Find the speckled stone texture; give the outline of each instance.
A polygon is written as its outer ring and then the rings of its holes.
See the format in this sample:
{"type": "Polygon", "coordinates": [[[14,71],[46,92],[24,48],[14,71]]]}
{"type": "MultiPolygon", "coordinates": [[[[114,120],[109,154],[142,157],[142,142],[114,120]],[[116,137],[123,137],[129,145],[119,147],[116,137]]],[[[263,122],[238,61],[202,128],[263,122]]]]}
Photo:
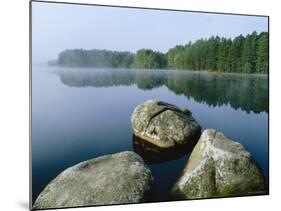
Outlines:
{"type": "Polygon", "coordinates": [[[131,120],[133,131],[136,136],[155,145],[159,147],[166,148],[170,148],[174,147],[178,145],[184,145],[188,142],[197,142],[200,136],[201,132],[201,128],[197,121],[192,117],[191,113],[184,113],[181,109],[174,105],[169,104],[161,101],[153,100],[149,100],[137,106],[133,112],[131,120]]]}
{"type": "Polygon", "coordinates": [[[47,186],[41,193],[35,202],[33,208],[36,209],[57,208],[96,205],[134,203],[135,203],[148,201],[152,188],[153,179],[150,170],[146,166],[140,156],[133,152],[129,151],[128,151],[100,157],[80,163],[65,170],[52,181],[47,186]]]}
{"type": "Polygon", "coordinates": [[[241,144],[233,141],[224,136],[224,134],[213,129],[206,129],[202,134],[197,144],[194,148],[185,168],[184,169],[181,176],[174,186],[171,192],[171,198],[176,199],[190,199],[199,198],[222,197],[248,195],[265,194],[264,183],[264,179],[261,171],[258,167],[255,161],[249,152],[245,150],[241,144]]]}

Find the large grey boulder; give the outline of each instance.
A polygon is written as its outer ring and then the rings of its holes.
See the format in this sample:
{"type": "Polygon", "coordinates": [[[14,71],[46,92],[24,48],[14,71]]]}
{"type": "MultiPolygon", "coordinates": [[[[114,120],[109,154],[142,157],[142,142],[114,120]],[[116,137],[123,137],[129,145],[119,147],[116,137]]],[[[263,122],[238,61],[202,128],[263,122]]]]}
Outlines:
{"type": "Polygon", "coordinates": [[[176,146],[188,144],[186,143],[190,142],[197,142],[200,136],[201,132],[201,127],[192,116],[191,113],[186,113],[176,106],[160,101],[152,100],[148,100],[135,108],[132,115],[131,121],[134,134],[138,137],[152,144],[162,148],[172,148],[176,146]]]}
{"type": "Polygon", "coordinates": [[[185,168],[184,169],[182,175],[178,180],[172,189],[171,194],[171,198],[176,199],[190,199],[199,198],[222,197],[248,195],[263,194],[265,193],[263,176],[255,161],[249,152],[246,151],[242,145],[227,138],[222,133],[212,129],[207,129],[202,134],[197,144],[194,148],[185,168]]]}
{"type": "Polygon", "coordinates": [[[47,186],[41,193],[35,202],[33,209],[59,208],[66,207],[112,204],[135,203],[148,201],[151,193],[153,179],[150,170],[145,165],[140,156],[133,152],[126,151],[119,153],[100,157],[80,163],[65,170],[52,181],[47,186]]]}

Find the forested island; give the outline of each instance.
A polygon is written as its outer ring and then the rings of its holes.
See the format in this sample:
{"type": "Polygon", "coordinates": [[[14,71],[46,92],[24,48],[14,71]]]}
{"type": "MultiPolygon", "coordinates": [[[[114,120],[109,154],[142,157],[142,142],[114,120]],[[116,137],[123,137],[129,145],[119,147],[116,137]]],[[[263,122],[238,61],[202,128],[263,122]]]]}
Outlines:
{"type": "Polygon", "coordinates": [[[246,36],[240,35],[232,39],[217,36],[213,36],[207,39],[200,39],[194,42],[190,42],[185,45],[178,45],[170,49],[165,53],[160,52],[149,49],[140,49],[135,53],[93,49],[94,50],[72,49],[63,51],[59,54],[58,65],[66,67],[86,67],[109,68],[125,68],[148,69],[169,69],[192,70],[206,71],[223,72],[252,73],[268,73],[269,45],[269,39],[268,32],[262,32],[260,33],[254,32],[246,36]]]}

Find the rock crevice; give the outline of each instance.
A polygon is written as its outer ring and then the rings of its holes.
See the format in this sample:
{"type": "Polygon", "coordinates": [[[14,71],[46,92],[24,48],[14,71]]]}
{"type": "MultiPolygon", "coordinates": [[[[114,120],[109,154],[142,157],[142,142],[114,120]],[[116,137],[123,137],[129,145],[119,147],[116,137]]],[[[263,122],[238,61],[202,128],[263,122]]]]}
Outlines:
{"type": "Polygon", "coordinates": [[[162,148],[172,148],[177,146],[184,145],[188,142],[197,142],[200,136],[201,132],[201,128],[200,126],[191,114],[186,114],[179,108],[173,105],[160,101],[153,100],[149,100],[137,106],[134,111],[131,119],[134,135],[142,139],[143,140],[162,148]]]}

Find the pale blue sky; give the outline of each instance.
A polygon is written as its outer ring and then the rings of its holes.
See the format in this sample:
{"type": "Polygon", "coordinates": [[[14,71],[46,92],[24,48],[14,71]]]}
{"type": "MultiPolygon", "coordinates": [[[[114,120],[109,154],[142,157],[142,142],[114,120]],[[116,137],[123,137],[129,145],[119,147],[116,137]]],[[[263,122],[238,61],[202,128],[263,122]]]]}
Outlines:
{"type": "Polygon", "coordinates": [[[267,31],[268,23],[268,17],[230,15],[188,12],[167,11],[138,9],[95,6],[63,4],[32,2],[32,56],[34,62],[43,62],[57,58],[58,53],[66,49],[80,48],[87,49],[103,49],[134,52],[139,49],[144,48],[148,48],[164,52],[178,44],[184,44],[202,38],[207,38],[213,35],[217,35],[225,37],[232,38],[241,34],[245,35],[254,31],[260,32],[267,31]]]}

